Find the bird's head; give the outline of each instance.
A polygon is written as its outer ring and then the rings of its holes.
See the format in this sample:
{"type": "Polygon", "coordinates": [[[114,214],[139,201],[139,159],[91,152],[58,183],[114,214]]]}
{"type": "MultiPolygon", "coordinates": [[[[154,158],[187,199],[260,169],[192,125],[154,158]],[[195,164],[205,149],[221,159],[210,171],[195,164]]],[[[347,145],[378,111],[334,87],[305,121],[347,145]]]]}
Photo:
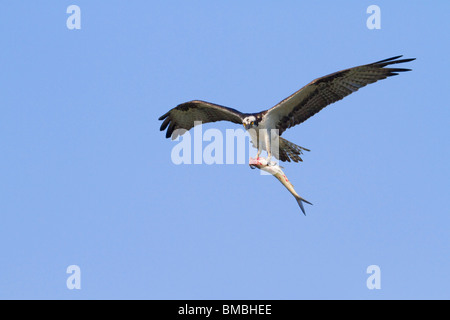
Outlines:
{"type": "Polygon", "coordinates": [[[257,120],[255,116],[249,116],[243,119],[243,124],[246,130],[250,129],[251,128],[255,128],[257,125],[257,120]]]}

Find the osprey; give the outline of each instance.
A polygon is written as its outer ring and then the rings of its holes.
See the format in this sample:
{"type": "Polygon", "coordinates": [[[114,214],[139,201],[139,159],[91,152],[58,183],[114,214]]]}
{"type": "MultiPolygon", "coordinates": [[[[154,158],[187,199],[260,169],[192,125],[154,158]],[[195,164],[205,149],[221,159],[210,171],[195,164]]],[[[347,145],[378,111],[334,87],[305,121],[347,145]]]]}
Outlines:
{"type": "Polygon", "coordinates": [[[257,159],[263,150],[268,152],[267,162],[269,162],[272,155],[282,161],[303,161],[300,157],[302,150],[310,151],[280,137],[285,130],[303,122],[327,106],[342,99],[366,85],[388,77],[398,75],[399,72],[411,71],[411,69],[399,68],[385,68],[388,66],[408,62],[416,59],[398,59],[403,56],[397,56],[388,59],[339,71],[314,80],[299,90],[269,109],[258,113],[243,113],[237,110],[208,102],[197,100],[183,103],[172,109],[158,119],[163,121],[160,128],[161,132],[167,128],[166,137],[174,139],[181,135],[198,123],[207,123],[225,120],[244,125],[245,129],[249,132],[253,146],[258,148],[257,159]],[[278,142],[277,149],[270,145],[274,141],[278,142]]]}

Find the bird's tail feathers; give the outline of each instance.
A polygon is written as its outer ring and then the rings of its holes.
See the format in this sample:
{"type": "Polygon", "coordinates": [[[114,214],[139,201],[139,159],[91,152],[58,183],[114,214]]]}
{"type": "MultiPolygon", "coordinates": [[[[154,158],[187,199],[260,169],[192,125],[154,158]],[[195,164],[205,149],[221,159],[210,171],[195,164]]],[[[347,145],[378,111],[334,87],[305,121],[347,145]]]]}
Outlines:
{"type": "Polygon", "coordinates": [[[279,143],[280,159],[282,161],[286,161],[290,162],[290,160],[294,161],[295,162],[303,161],[300,156],[303,152],[301,151],[310,151],[309,149],[299,146],[287,140],[280,137],[279,143]]]}

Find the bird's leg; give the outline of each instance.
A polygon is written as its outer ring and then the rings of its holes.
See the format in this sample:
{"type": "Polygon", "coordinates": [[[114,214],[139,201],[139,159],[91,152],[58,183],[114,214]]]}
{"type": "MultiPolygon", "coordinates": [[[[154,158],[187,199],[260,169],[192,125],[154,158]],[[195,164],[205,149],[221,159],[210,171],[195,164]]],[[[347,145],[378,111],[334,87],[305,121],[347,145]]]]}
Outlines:
{"type": "MultiPolygon", "coordinates": [[[[251,156],[250,159],[250,164],[249,162],[250,168],[255,169],[255,165],[252,163],[257,162],[258,162],[259,157],[261,154],[262,149],[260,143],[258,143],[258,152],[256,154],[256,158],[254,159],[253,160],[251,156]]],[[[256,140],[259,141],[259,139],[256,140]]]]}
{"type": "Polygon", "coordinates": [[[271,144],[270,133],[270,129],[267,129],[266,131],[265,138],[265,142],[266,148],[268,155],[267,160],[267,164],[270,165],[271,159],[271,144]]]}
{"type": "Polygon", "coordinates": [[[260,136],[258,133],[257,140],[258,144],[257,147],[258,149],[257,154],[255,159],[258,160],[261,154],[262,150],[262,145],[260,141],[260,136]]]}

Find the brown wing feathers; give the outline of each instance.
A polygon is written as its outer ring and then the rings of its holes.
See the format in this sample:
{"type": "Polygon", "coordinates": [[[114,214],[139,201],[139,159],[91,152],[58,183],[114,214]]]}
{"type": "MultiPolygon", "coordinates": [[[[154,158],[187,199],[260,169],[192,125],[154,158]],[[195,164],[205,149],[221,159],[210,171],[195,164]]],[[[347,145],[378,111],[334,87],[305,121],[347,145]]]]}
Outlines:
{"type": "Polygon", "coordinates": [[[242,124],[242,120],[245,116],[244,114],[234,109],[218,105],[203,101],[196,100],[184,103],[183,103],[174,108],[159,118],[159,120],[163,120],[160,128],[161,132],[167,128],[166,137],[174,139],[188,130],[194,127],[195,121],[200,121],[204,123],[219,121],[225,120],[240,124],[242,124]],[[184,129],[182,130],[176,130],[178,129],[184,129]]]}
{"type": "Polygon", "coordinates": [[[415,59],[406,59],[396,60],[402,56],[397,56],[385,60],[344,70],[316,79],[289,97],[284,100],[268,111],[279,116],[279,120],[277,126],[280,131],[280,134],[288,128],[303,122],[321,110],[328,105],[340,100],[350,94],[367,85],[388,77],[397,75],[401,72],[409,71],[412,69],[398,68],[385,68],[386,66],[396,64],[408,62],[415,59]]]}

